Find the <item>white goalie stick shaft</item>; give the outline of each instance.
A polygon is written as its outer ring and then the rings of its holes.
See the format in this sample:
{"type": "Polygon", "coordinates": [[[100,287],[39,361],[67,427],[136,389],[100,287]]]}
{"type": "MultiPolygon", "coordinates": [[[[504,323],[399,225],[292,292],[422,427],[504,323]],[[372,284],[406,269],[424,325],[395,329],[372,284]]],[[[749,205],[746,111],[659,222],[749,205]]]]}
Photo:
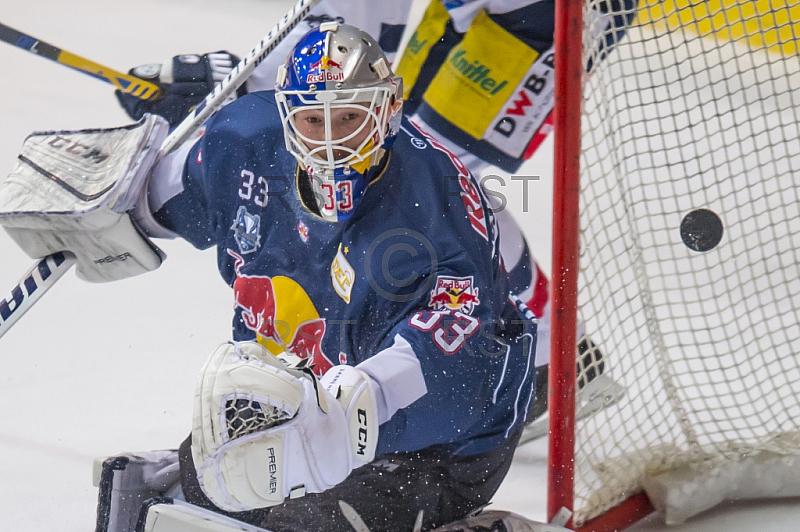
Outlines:
{"type": "Polygon", "coordinates": [[[192,112],[171,132],[162,145],[160,151],[161,156],[165,155],[173,150],[185,141],[212,115],[217,111],[225,100],[244,83],[254,70],[275,47],[282,42],[292,29],[300,23],[310,11],[321,0],[300,0],[270,31],[238,64],[192,112]]]}
{"type": "Polygon", "coordinates": [[[33,266],[22,278],[12,290],[10,297],[0,301],[0,338],[4,335],[33,305],[46,292],[69,270],[75,262],[75,256],[65,252],[60,252],[40,259],[33,266]]]}
{"type": "MultiPolygon", "coordinates": [[[[159,156],[164,156],[176,148],[190,137],[202,124],[220,108],[229,95],[239,88],[266,57],[306,16],[320,0],[299,0],[266,35],[215,88],[165,139],[159,151],[159,156]]],[[[72,267],[76,261],[74,256],[66,252],[59,252],[38,260],[13,289],[10,298],[0,301],[0,336],[1,338],[24,313],[72,267]]]]}

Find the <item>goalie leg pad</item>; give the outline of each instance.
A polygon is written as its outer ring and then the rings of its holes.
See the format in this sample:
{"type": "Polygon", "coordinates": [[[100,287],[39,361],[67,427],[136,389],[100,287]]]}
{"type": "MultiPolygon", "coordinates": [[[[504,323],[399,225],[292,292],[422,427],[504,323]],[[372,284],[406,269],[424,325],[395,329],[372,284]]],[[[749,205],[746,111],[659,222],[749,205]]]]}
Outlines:
{"type": "Polygon", "coordinates": [[[136,532],[271,532],[265,529],[250,525],[223,515],[179,500],[163,499],[155,499],[147,502],[143,508],[136,532]]]}
{"type": "Polygon", "coordinates": [[[471,531],[478,532],[483,531],[526,532],[566,532],[570,530],[560,526],[533,521],[517,514],[506,511],[490,510],[454,523],[441,527],[434,528],[433,532],[466,532],[471,531]]]}
{"type": "Polygon", "coordinates": [[[180,476],[177,451],[171,450],[122,455],[96,460],[94,466],[94,485],[99,488],[98,499],[96,532],[133,532],[143,503],[147,499],[163,495],[179,484],[180,476]]]}
{"type": "MultiPolygon", "coordinates": [[[[271,532],[266,529],[257,527],[205,509],[180,501],[166,500],[154,500],[147,503],[136,532],[271,532]]],[[[434,532],[500,531],[515,532],[567,532],[568,529],[555,525],[536,522],[511,512],[494,510],[496,511],[486,511],[478,515],[441,527],[435,528],[434,532]]]]}
{"type": "Polygon", "coordinates": [[[165,256],[138,230],[130,215],[144,196],[145,184],[167,132],[168,124],[161,118],[149,115],[135,124],[111,129],[33,133],[24,141],[16,167],[0,187],[0,224],[29,256],[36,258],[67,250],[76,256],[78,276],[90,282],[103,282],[121,279],[156,269],[165,256]]]}

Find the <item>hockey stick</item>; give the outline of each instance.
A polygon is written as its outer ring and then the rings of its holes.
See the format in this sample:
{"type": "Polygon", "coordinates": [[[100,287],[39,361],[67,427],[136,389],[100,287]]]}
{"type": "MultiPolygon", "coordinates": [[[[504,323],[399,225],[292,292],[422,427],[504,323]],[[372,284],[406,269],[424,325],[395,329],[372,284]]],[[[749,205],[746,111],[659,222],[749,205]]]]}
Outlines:
{"type": "Polygon", "coordinates": [[[155,99],[161,96],[161,89],[156,85],[131,75],[122,73],[61,49],[0,23],[0,40],[32,53],[66,66],[106,82],[114,86],[122,92],[146,100],[155,99]]]}
{"type": "MultiPolygon", "coordinates": [[[[300,0],[241,61],[189,115],[167,136],[159,150],[159,156],[163,157],[181,144],[213,114],[219,109],[228,96],[242,85],[261,61],[297,26],[320,0],[300,0]]],[[[0,338],[75,262],[74,256],[67,253],[56,253],[39,260],[12,291],[12,302],[3,301],[0,305],[0,338]],[[37,271],[42,279],[41,284],[35,284],[37,271]],[[21,289],[24,284],[28,294],[21,289]]]]}
{"type": "Polygon", "coordinates": [[[69,253],[59,252],[41,259],[28,271],[11,291],[11,298],[0,301],[0,338],[30,309],[33,304],[67,272],[75,262],[75,257],[69,253]]]}
{"type": "Polygon", "coordinates": [[[302,21],[309,12],[320,0],[300,0],[270,31],[239,63],[215,88],[170,134],[165,140],[160,149],[160,155],[165,155],[174,149],[183,142],[208,118],[215,113],[224,101],[243,84],[253,71],[278,44],[283,41],[290,31],[302,21]]]}

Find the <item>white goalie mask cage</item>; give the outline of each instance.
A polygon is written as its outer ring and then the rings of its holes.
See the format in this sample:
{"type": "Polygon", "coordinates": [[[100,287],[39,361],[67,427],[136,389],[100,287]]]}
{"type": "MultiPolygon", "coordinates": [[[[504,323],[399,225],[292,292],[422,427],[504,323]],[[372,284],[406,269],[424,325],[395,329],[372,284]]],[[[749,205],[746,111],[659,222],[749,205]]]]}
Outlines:
{"type": "Polygon", "coordinates": [[[388,148],[396,135],[401,114],[402,98],[402,81],[391,72],[383,52],[377,42],[366,33],[356,28],[334,22],[324,24],[302,37],[279,71],[276,90],[276,98],[282,121],[287,149],[309,173],[324,176],[364,174],[379,162],[383,149],[388,148]],[[310,118],[319,125],[310,135],[309,128],[297,122],[310,118]],[[346,124],[349,115],[352,123],[346,124]]]}

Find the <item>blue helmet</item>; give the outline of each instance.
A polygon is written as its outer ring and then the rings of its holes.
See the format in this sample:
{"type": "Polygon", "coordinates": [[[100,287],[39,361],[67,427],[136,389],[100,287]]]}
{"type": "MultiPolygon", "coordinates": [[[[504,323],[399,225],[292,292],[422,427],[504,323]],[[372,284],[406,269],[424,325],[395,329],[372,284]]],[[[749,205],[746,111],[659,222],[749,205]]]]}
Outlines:
{"type": "Polygon", "coordinates": [[[302,37],[279,70],[276,89],[276,100],[281,114],[287,150],[294,156],[309,175],[319,213],[327,221],[344,221],[352,215],[384,155],[396,137],[400,124],[402,104],[402,80],[393,74],[386,58],[378,43],[368,34],[352,26],[331,22],[322,24],[302,37]]]}

